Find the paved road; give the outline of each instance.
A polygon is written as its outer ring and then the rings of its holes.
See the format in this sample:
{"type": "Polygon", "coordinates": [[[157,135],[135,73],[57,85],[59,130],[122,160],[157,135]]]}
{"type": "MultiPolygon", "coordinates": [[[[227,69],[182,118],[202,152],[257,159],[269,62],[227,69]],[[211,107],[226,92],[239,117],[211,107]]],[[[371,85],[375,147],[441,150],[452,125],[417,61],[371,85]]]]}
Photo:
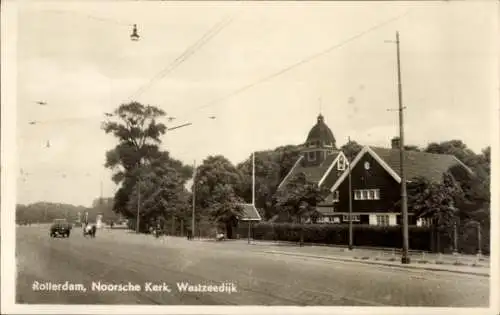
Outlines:
{"type": "Polygon", "coordinates": [[[137,235],[121,230],[101,230],[95,239],[86,239],[81,234],[81,229],[75,228],[71,238],[50,239],[46,227],[18,227],[16,248],[18,275],[16,297],[17,303],[58,304],[101,304],[228,305],[320,305],[343,306],[488,306],[489,294],[489,279],[484,277],[414,270],[404,270],[385,267],[270,254],[257,250],[255,246],[228,246],[223,242],[202,242],[168,238],[164,240],[155,239],[151,236],[137,235]],[[144,290],[146,282],[165,283],[170,286],[171,292],[102,292],[92,291],[92,282],[99,283],[125,283],[140,284],[144,290]],[[208,284],[218,284],[228,280],[236,285],[237,293],[211,293],[179,292],[175,283],[208,284]],[[87,292],[58,292],[34,291],[32,286],[35,281],[39,283],[82,283],[87,292]]]}

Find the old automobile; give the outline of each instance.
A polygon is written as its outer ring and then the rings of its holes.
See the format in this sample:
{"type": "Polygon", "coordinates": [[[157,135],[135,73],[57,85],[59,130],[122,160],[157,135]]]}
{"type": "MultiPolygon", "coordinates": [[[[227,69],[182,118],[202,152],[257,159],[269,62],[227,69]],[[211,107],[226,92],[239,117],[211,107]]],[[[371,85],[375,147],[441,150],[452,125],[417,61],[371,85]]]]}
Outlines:
{"type": "Polygon", "coordinates": [[[66,219],[55,219],[50,228],[50,236],[53,237],[61,236],[64,237],[69,237],[72,228],[72,224],[68,223],[66,219]]]}

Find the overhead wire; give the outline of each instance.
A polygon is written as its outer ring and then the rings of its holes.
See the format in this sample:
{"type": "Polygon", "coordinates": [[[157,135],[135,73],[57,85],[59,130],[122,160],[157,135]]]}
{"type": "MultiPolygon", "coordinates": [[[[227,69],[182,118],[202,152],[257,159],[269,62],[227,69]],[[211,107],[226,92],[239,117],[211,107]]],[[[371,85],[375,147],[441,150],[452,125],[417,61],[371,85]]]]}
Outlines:
{"type": "Polygon", "coordinates": [[[260,79],[255,82],[248,84],[224,96],[211,101],[205,104],[188,111],[184,116],[188,115],[193,112],[206,108],[214,106],[222,102],[246,91],[258,85],[271,80],[292,70],[300,66],[325,55],[350,43],[372,32],[398,20],[409,14],[413,10],[409,8],[405,13],[389,19],[375,25],[330,47],[322,51],[305,58],[276,72],[275,72],[260,79]]]}
{"type": "MultiPolygon", "coordinates": [[[[129,101],[141,95],[156,82],[162,79],[179,66],[209,42],[214,37],[230,24],[232,20],[231,17],[226,16],[213,26],[200,38],[172,62],[166,67],[159,72],[146,84],[139,89],[129,97],[129,101]]],[[[93,116],[81,117],[72,117],[53,120],[35,121],[31,122],[32,125],[38,124],[55,123],[75,121],[83,121],[103,117],[100,115],[91,115],[93,116]]],[[[58,10],[53,12],[59,12],[58,10]]]]}
{"type": "Polygon", "coordinates": [[[215,36],[231,23],[232,18],[225,17],[211,28],[199,39],[195,43],[189,47],[178,57],[174,61],[168,65],[154,76],[147,84],[143,86],[129,97],[129,100],[133,100],[137,98],[141,95],[156,82],[162,79],[167,75],[174,70],[204,46],[215,36]]]}
{"type": "Polygon", "coordinates": [[[83,14],[78,12],[61,10],[45,10],[45,12],[74,15],[82,17],[84,17],[102,22],[109,22],[118,25],[129,26],[131,26],[135,23],[129,22],[127,20],[127,22],[115,19],[100,17],[88,14],[83,14]]]}

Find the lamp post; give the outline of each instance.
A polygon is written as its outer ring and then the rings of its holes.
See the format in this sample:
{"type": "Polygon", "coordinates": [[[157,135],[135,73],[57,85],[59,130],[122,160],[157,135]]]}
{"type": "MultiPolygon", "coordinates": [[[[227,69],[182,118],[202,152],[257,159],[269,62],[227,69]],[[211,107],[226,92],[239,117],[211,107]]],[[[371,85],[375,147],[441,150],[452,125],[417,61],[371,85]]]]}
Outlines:
{"type": "Polygon", "coordinates": [[[140,229],[139,230],[140,220],[140,203],[141,189],[140,184],[141,186],[141,179],[139,176],[137,184],[137,210],[136,229],[136,233],[139,233],[140,229]]]}
{"type": "MultiPolygon", "coordinates": [[[[253,151],[252,154],[252,207],[256,208],[255,207],[255,151],[253,151]]],[[[252,243],[251,242],[251,221],[249,217],[248,219],[248,244],[252,243]]]]}
{"type": "Polygon", "coordinates": [[[195,234],[195,216],[196,188],[196,161],[194,161],[193,166],[193,175],[192,202],[192,219],[191,234],[191,238],[193,238],[195,234]]]}
{"type": "Polygon", "coordinates": [[[477,223],[477,229],[478,247],[478,251],[477,253],[478,257],[481,257],[482,253],[482,242],[481,225],[479,221],[477,223]]]}
{"type": "MultiPolygon", "coordinates": [[[[353,249],[353,231],[352,212],[352,192],[351,171],[351,161],[352,157],[350,152],[349,154],[348,169],[348,175],[349,195],[349,242],[348,249],[351,250],[353,249]]],[[[350,145],[351,143],[350,136],[348,139],[348,144],[350,145]]]]}

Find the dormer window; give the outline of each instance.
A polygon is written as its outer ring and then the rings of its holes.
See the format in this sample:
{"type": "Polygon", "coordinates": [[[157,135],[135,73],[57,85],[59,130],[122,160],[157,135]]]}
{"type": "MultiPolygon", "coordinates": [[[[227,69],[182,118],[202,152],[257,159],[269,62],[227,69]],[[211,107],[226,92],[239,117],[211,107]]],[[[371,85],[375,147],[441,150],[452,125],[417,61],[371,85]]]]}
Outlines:
{"type": "Polygon", "coordinates": [[[339,202],[339,191],[334,191],[333,196],[333,202],[339,202]]]}
{"type": "Polygon", "coordinates": [[[344,158],[341,157],[340,156],[337,164],[337,167],[339,171],[344,171],[346,166],[346,162],[344,158]]]}
{"type": "Polygon", "coordinates": [[[315,161],[316,159],[316,152],[312,151],[310,152],[308,152],[307,157],[308,157],[308,161],[315,161]]]}

